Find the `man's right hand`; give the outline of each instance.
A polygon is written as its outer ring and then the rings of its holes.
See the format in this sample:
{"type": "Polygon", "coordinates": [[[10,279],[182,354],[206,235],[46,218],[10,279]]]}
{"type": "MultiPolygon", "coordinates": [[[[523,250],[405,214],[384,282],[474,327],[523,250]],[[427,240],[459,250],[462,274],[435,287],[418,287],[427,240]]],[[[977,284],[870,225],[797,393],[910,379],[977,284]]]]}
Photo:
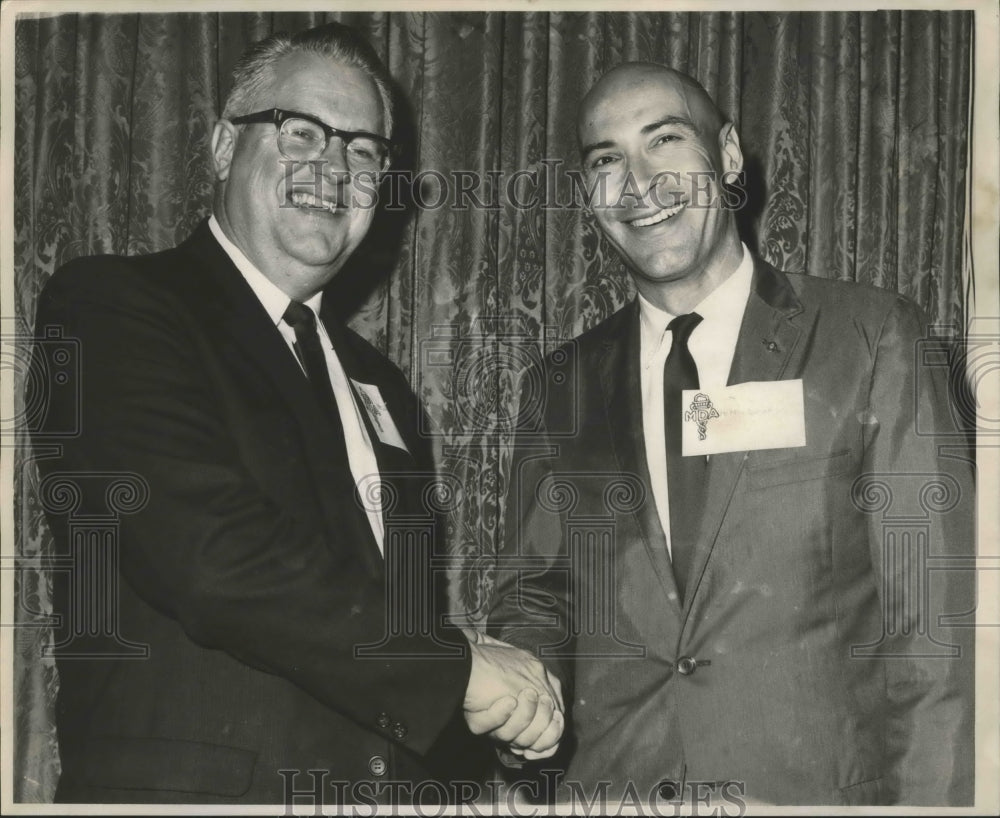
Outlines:
{"type": "Polygon", "coordinates": [[[529,759],[544,758],[556,753],[564,726],[563,705],[560,683],[536,658],[526,651],[482,634],[476,634],[470,641],[472,666],[464,704],[465,717],[470,730],[476,734],[487,733],[529,759]]]}

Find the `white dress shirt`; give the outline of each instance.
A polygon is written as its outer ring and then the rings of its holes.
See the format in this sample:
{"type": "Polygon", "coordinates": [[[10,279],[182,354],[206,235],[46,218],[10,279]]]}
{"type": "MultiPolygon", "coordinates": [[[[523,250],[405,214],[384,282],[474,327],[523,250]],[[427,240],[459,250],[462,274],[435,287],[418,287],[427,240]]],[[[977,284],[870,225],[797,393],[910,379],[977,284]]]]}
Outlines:
{"type": "MultiPolygon", "coordinates": [[[[675,316],[653,305],[640,294],[638,298],[640,315],[640,372],[644,439],[653,497],[669,551],[671,547],[666,458],[663,378],[665,362],[671,348],[673,335],[667,328],[675,316]]],[[[698,369],[700,387],[726,386],[735,352],[740,327],[751,287],[753,268],[752,258],[744,243],[743,257],[736,271],[692,309],[704,319],[694,328],[687,345],[698,369]]]]}
{"type": "MultiPolygon", "coordinates": [[[[316,326],[324,353],[332,387],[344,431],[350,470],[364,503],[367,516],[380,551],[384,549],[384,528],[381,503],[371,502],[374,494],[366,489],[378,475],[378,465],[374,449],[347,375],[319,316],[322,297],[321,291],[304,303],[317,315],[316,326]]],[[[294,329],[282,319],[291,299],[266,277],[224,233],[214,215],[209,217],[209,226],[216,239],[242,274],[286,342],[293,360],[302,366],[294,352],[295,336],[294,329]]]]}

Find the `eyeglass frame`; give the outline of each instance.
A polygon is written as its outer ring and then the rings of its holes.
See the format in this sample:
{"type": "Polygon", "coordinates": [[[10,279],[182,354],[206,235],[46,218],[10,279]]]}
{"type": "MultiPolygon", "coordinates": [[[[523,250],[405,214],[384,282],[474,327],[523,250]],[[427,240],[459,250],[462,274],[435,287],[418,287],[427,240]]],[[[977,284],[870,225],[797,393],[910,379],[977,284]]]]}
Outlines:
{"type": "Polygon", "coordinates": [[[366,131],[349,131],[332,127],[313,115],[277,108],[273,108],[231,118],[232,124],[257,124],[272,123],[276,128],[279,137],[283,122],[289,119],[298,118],[311,122],[323,130],[326,142],[319,154],[320,157],[329,147],[330,139],[335,136],[343,140],[345,152],[351,141],[360,137],[372,139],[385,147],[386,151],[384,166],[377,172],[381,173],[388,169],[396,146],[391,140],[381,135],[366,131]]]}

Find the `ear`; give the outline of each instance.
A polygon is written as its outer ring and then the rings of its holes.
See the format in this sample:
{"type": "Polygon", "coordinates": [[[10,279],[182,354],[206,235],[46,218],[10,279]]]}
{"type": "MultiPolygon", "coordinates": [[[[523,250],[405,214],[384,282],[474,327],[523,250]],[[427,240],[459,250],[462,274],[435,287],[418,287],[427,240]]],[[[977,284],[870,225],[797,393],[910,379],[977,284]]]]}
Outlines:
{"type": "Polygon", "coordinates": [[[724,174],[729,173],[739,173],[743,168],[744,161],[738,135],[732,122],[726,122],[719,133],[719,143],[722,166],[721,170],[724,174]]]}
{"type": "Polygon", "coordinates": [[[214,171],[218,181],[223,181],[228,178],[237,139],[236,128],[231,122],[225,119],[220,119],[214,126],[211,142],[211,147],[214,171]]]}

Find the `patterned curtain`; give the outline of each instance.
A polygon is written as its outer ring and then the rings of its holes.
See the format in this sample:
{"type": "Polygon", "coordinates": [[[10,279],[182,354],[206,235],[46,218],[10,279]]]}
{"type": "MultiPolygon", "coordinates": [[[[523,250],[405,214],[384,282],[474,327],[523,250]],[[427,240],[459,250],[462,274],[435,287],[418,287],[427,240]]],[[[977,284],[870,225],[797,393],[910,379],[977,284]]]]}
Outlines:
{"type": "MultiPolygon", "coordinates": [[[[80,254],[153,252],[181,241],[208,211],[212,187],[208,141],[236,57],[248,43],[271,32],[337,19],[359,27],[381,52],[398,83],[403,106],[398,134],[409,145],[400,162],[427,184],[404,189],[401,198],[434,200],[434,172],[499,172],[505,181],[519,171],[541,174],[561,159],[574,166],[576,103],[602,72],[623,60],[653,60],[697,76],[738,127],[747,162],[748,206],[739,214],[744,240],[780,269],[880,285],[913,296],[939,324],[963,325],[964,241],[972,13],[884,11],[867,13],[262,13],[21,16],[16,26],[15,203],[16,322],[19,335],[30,337],[37,294],[55,268],[80,254]]],[[[476,622],[489,598],[491,555],[500,532],[509,424],[522,363],[607,317],[633,296],[627,274],[586,211],[500,197],[497,207],[415,208],[383,213],[334,293],[354,327],[399,364],[430,411],[441,467],[454,477],[457,495],[448,540],[463,567],[453,582],[454,609],[476,622]]],[[[51,800],[60,769],[52,706],[59,683],[53,661],[45,656],[51,583],[44,562],[53,549],[38,497],[34,458],[22,435],[16,439],[15,492],[17,621],[15,666],[15,801],[51,800]]],[[[12,366],[20,417],[34,410],[23,395],[26,348],[18,347],[12,366]]]]}

